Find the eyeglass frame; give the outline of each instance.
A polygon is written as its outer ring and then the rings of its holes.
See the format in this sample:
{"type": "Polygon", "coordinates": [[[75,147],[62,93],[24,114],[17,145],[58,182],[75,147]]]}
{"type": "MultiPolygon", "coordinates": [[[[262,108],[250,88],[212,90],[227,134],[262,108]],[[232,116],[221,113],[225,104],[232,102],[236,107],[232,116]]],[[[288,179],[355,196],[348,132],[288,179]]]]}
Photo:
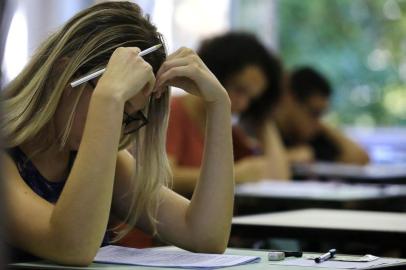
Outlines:
{"type": "MultiPolygon", "coordinates": [[[[134,133],[140,129],[148,124],[149,122],[148,118],[147,118],[141,110],[139,110],[133,115],[131,115],[124,111],[124,115],[123,122],[122,122],[124,126],[123,131],[125,131],[126,127],[130,124],[138,120],[142,120],[141,124],[134,129],[123,133],[125,134],[123,135],[128,135],[134,133]]],[[[96,85],[92,80],[88,81],[88,83],[93,87],[91,88],[95,89],[96,85]]]]}
{"type": "Polygon", "coordinates": [[[123,118],[124,130],[125,131],[126,127],[130,124],[136,121],[142,120],[141,124],[134,129],[130,130],[130,131],[124,132],[124,135],[128,135],[134,133],[140,129],[141,128],[145,126],[149,123],[149,121],[142,111],[138,110],[134,115],[131,115],[124,111],[125,118],[123,118]]]}

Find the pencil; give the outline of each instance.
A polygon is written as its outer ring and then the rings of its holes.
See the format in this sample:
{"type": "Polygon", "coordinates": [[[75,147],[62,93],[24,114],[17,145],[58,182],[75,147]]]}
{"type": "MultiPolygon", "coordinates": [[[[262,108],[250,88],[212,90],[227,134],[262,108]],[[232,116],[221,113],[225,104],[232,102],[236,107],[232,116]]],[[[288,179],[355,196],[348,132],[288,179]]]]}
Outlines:
{"type": "MultiPolygon", "coordinates": [[[[102,69],[96,71],[82,77],[70,83],[71,87],[73,88],[82,84],[97,77],[101,75],[105,72],[106,68],[102,68],[102,69]]],[[[140,52],[139,55],[141,57],[146,55],[158,49],[163,45],[161,44],[157,44],[140,52]]]]}

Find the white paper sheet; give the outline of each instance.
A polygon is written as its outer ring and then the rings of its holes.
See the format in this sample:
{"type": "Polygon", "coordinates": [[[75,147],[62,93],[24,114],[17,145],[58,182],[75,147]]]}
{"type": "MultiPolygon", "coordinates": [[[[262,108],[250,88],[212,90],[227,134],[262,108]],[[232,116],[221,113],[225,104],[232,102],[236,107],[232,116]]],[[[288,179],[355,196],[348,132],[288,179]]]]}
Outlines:
{"type": "MultiPolygon", "coordinates": [[[[368,262],[373,261],[379,259],[379,257],[369,254],[367,254],[363,256],[345,255],[338,255],[334,256],[334,258],[328,260],[332,261],[336,261],[355,262],[368,262]]],[[[314,260],[316,257],[320,257],[315,255],[316,256],[306,256],[307,260],[308,259],[314,260]]]]}
{"type": "Polygon", "coordinates": [[[345,269],[363,269],[371,267],[381,266],[400,263],[405,261],[400,259],[382,258],[367,262],[354,262],[338,261],[330,260],[319,263],[314,262],[314,260],[310,260],[305,257],[301,258],[289,258],[282,261],[274,262],[269,263],[273,265],[296,266],[302,266],[318,268],[322,268],[345,269]]]}
{"type": "Polygon", "coordinates": [[[139,249],[114,246],[105,246],[100,249],[95,258],[94,262],[103,263],[126,264],[144,266],[164,267],[181,268],[206,268],[211,269],[238,265],[250,263],[259,262],[261,258],[253,256],[247,256],[225,255],[211,254],[193,253],[185,251],[170,251],[151,249],[139,249]]]}

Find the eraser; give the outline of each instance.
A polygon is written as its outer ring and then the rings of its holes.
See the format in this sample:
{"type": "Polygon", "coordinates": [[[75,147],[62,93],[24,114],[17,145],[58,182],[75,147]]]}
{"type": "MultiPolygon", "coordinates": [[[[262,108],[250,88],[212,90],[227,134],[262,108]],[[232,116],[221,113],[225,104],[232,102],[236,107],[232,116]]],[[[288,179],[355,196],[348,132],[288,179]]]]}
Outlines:
{"type": "Polygon", "coordinates": [[[279,261],[285,259],[285,253],[281,251],[270,251],[272,252],[268,252],[268,260],[271,261],[279,261]]]}

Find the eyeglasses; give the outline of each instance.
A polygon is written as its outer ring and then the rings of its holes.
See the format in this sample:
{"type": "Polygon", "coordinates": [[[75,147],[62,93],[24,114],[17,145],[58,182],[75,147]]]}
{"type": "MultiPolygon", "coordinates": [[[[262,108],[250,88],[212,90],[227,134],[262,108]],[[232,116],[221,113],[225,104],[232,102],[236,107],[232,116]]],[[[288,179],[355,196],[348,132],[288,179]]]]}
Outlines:
{"type": "MultiPolygon", "coordinates": [[[[124,111],[123,126],[123,131],[124,135],[128,135],[134,133],[140,129],[141,128],[148,124],[148,120],[144,114],[143,115],[142,111],[138,111],[131,115],[124,111]]],[[[92,81],[89,81],[89,83],[93,88],[93,90],[96,86],[96,83],[92,81]]]]}
{"type": "Polygon", "coordinates": [[[140,111],[138,111],[133,115],[131,115],[125,112],[124,113],[123,126],[124,124],[124,135],[128,135],[134,133],[144,126],[148,124],[148,120],[144,114],[140,111]]]}

